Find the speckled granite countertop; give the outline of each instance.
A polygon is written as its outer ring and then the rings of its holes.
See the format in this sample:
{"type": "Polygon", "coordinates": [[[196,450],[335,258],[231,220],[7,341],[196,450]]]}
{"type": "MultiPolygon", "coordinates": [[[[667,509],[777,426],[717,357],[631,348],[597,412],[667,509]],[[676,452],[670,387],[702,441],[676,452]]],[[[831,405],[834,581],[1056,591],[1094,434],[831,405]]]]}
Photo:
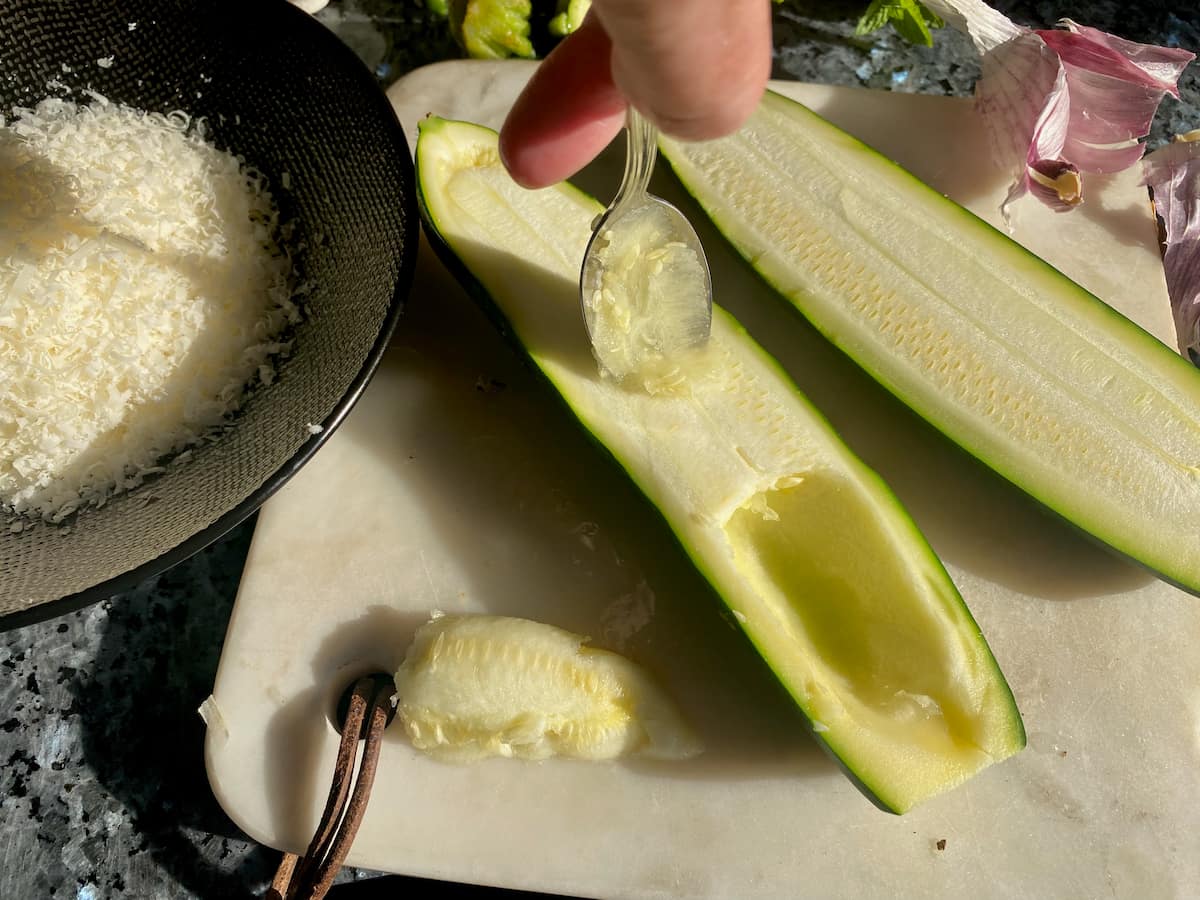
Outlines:
{"type": "MultiPolygon", "coordinates": [[[[202,759],[203,726],[195,710],[211,688],[223,638],[253,528],[249,521],[218,543],[157,579],[73,615],[0,634],[0,815],[6,837],[0,850],[0,900],[187,897],[228,898],[262,894],[279,856],[248,841],[222,813],[209,791],[202,759]]],[[[776,77],[928,93],[969,94],[980,68],[968,40],[952,32],[939,33],[933,49],[910,47],[890,34],[863,39],[853,37],[853,19],[864,3],[795,0],[776,12],[776,77]]],[[[419,0],[342,0],[319,15],[349,43],[385,85],[417,65],[454,54],[447,35],[422,11],[419,0]]],[[[1048,26],[1064,15],[1137,41],[1173,44],[1200,51],[1200,14],[1186,2],[1124,5],[1110,0],[995,4],[1019,22],[1048,26]]],[[[1169,134],[1200,126],[1200,66],[1194,64],[1181,80],[1182,102],[1165,101],[1150,140],[1157,143],[1169,134]]],[[[360,896],[372,872],[344,871],[332,896],[360,896]]],[[[430,896],[434,888],[423,882],[418,893],[430,896]]]]}

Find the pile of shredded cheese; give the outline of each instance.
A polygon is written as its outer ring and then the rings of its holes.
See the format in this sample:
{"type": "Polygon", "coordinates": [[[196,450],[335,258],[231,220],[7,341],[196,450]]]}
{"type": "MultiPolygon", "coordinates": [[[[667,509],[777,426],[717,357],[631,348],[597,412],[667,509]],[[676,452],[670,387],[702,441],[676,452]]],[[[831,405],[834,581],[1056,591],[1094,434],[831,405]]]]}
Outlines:
{"type": "Polygon", "coordinates": [[[59,522],[83,504],[102,505],[110,495],[138,485],[170,455],[205,439],[239,407],[249,383],[273,379],[272,357],[288,349],[278,334],[299,315],[291,300],[291,263],[274,242],[278,215],[261,176],[210,144],[184,113],[147,114],[91,94],[87,105],[53,97],[0,121],[0,508],[59,522]]]}

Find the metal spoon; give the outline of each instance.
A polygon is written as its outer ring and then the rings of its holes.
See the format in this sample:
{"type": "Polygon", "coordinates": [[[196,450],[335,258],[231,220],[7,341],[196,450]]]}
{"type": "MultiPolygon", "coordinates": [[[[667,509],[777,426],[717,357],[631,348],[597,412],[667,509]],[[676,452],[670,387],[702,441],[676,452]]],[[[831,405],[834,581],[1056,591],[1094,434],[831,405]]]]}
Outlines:
{"type": "Polygon", "coordinates": [[[580,280],[581,307],[593,351],[601,368],[618,379],[667,367],[686,348],[702,346],[710,335],[712,311],[711,282],[707,259],[695,230],[677,208],[646,191],[657,156],[657,129],[630,106],[626,117],[627,155],[623,180],[611,205],[593,224],[593,233],[585,251],[580,280]]]}

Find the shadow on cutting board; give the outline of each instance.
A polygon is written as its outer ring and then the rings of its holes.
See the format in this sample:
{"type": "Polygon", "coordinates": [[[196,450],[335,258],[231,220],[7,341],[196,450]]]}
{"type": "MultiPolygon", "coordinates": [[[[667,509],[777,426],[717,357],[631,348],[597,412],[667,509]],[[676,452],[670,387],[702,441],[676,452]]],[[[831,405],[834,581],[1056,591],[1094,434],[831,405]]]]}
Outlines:
{"type": "MultiPolygon", "coordinates": [[[[339,726],[336,714],[337,702],[343,691],[360,677],[378,672],[394,674],[415,631],[429,617],[401,611],[381,603],[369,606],[359,618],[332,631],[322,642],[311,663],[315,686],[300,692],[274,713],[266,729],[263,780],[275,834],[291,834],[294,823],[307,821],[318,798],[323,800],[329,790],[331,773],[318,765],[323,745],[337,739],[331,735],[339,726]]],[[[403,738],[402,728],[394,722],[388,731],[389,739],[403,738]]]]}

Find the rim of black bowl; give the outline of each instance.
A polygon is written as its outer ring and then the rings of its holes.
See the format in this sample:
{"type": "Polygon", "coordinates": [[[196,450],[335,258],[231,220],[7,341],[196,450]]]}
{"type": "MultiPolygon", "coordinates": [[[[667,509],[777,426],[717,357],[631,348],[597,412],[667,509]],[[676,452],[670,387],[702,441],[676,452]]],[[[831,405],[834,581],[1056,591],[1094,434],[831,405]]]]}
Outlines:
{"type": "Polygon", "coordinates": [[[76,593],[22,610],[0,616],[0,632],[21,628],[72,613],[132,588],[146,580],[162,574],[219,540],[252,515],[296,474],[338,428],[356,404],[379,366],[396,328],[414,277],[419,241],[419,216],[416,201],[415,170],[404,129],[385,93],[368,69],[347,45],[323,25],[291,4],[282,4],[290,8],[288,14],[302,16],[328,35],[331,53],[342,53],[352,61],[351,69],[385,112],[385,117],[394,124],[394,137],[403,174],[409,187],[400,198],[408,222],[413,226],[411,236],[406,234],[396,286],[375,341],[359,371],[322,425],[324,429],[303,443],[295,454],[240,503],[213,522],[166,552],[135,568],[76,593]]]}

